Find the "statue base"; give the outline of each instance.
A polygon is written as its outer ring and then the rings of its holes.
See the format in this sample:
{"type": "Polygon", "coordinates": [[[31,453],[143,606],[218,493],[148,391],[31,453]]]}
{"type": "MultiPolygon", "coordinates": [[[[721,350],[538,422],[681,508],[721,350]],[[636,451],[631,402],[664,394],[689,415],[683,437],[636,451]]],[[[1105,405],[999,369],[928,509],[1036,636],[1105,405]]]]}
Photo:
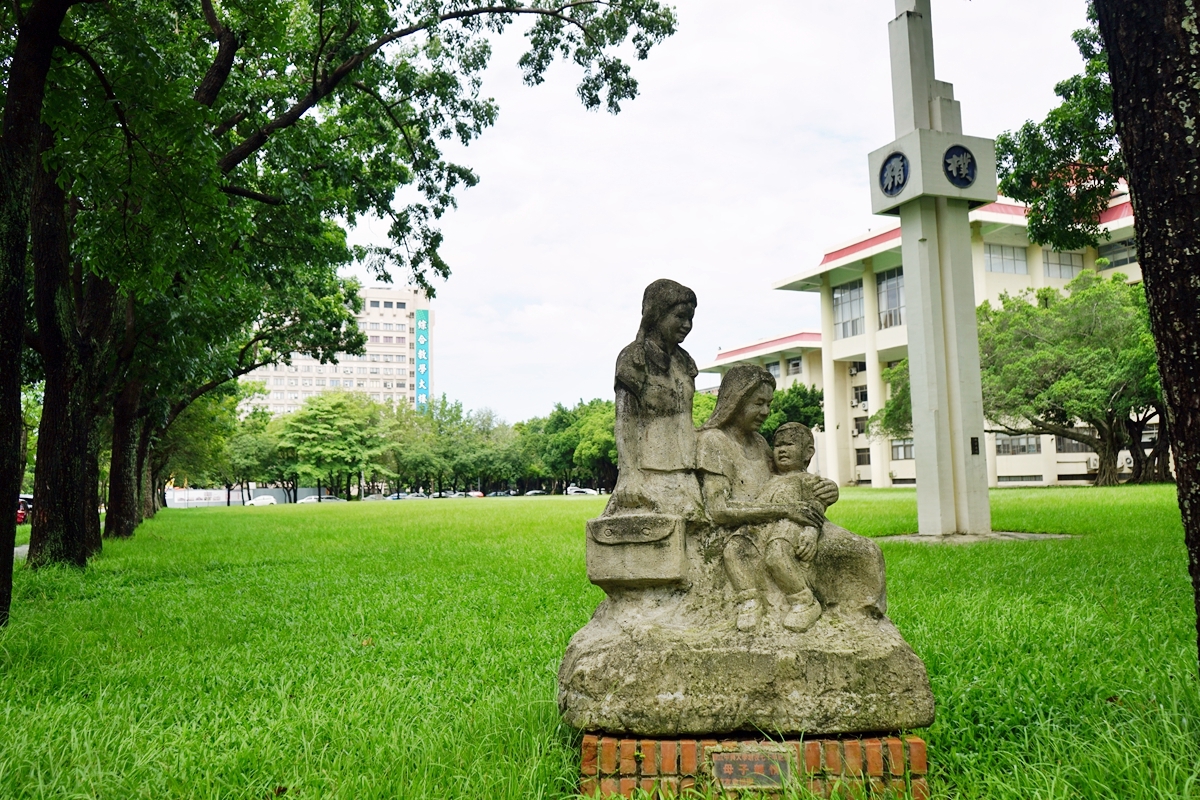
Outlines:
{"type": "Polygon", "coordinates": [[[790,787],[800,786],[820,797],[829,797],[841,787],[841,796],[867,797],[905,796],[920,800],[928,798],[926,743],[917,736],[843,737],[774,740],[756,739],[638,739],[604,735],[584,735],[582,746],[580,794],[592,798],[631,797],[639,790],[661,798],[675,797],[686,790],[732,792],[752,791],[757,797],[770,797],[790,787]]]}
{"type": "Polygon", "coordinates": [[[764,624],[761,631],[737,631],[732,619],[710,627],[672,627],[663,620],[630,620],[610,597],[569,644],[559,672],[559,706],[567,723],[585,731],[627,732],[640,736],[703,735],[758,730],[777,735],[814,735],[914,729],[928,726],[934,719],[934,705],[924,665],[888,618],[844,617],[826,612],[808,632],[797,633],[764,624]]]}

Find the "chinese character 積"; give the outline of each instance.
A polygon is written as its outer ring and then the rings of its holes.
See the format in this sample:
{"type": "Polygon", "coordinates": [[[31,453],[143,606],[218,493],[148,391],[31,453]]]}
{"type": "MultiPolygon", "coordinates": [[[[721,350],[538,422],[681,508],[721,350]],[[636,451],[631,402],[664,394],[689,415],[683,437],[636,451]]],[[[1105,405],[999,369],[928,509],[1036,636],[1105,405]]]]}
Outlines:
{"type": "Polygon", "coordinates": [[[422,375],[427,372],[427,368],[426,364],[418,364],[417,371],[422,375]]]}
{"type": "Polygon", "coordinates": [[[425,345],[428,340],[424,335],[420,335],[417,339],[417,344],[421,345],[425,345]]]}
{"type": "Polygon", "coordinates": [[[904,155],[899,153],[894,153],[885,161],[880,177],[880,185],[886,195],[893,196],[902,190],[908,179],[907,171],[907,161],[904,155]]]}
{"type": "Polygon", "coordinates": [[[423,350],[417,350],[417,359],[422,360],[427,360],[428,356],[427,351],[423,350]]]}
{"type": "Polygon", "coordinates": [[[417,402],[424,405],[427,401],[427,394],[417,394],[417,402]]]}

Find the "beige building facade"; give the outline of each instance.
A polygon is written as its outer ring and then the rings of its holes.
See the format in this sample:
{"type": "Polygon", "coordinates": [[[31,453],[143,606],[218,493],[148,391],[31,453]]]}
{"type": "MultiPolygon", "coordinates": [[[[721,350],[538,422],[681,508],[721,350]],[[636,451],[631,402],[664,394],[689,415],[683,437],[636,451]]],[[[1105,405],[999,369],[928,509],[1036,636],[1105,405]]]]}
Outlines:
{"type": "MultiPolygon", "coordinates": [[[[887,390],[881,372],[909,355],[900,226],[895,225],[868,233],[830,249],[818,264],[778,283],[774,289],[819,293],[821,301],[821,331],[801,331],[721,352],[700,371],[722,373],[735,363],[753,363],[770,369],[783,389],[797,380],[825,391],[825,422],[818,437],[817,469],[841,485],[913,486],[916,482],[913,441],[872,439],[866,430],[868,417],[883,404],[887,390]]],[[[1097,269],[1097,258],[1103,258],[1101,276],[1123,273],[1133,282],[1141,279],[1134,240],[1132,208],[1127,194],[1117,195],[1101,218],[1101,226],[1111,237],[1098,247],[1063,254],[1031,243],[1027,238],[1024,206],[1004,198],[969,212],[975,299],[997,304],[1001,295],[1046,287],[1061,289],[1084,269],[1097,269]]],[[[1011,436],[987,433],[984,440],[989,486],[1072,485],[1092,481],[1097,463],[1095,455],[1074,442],[1051,436],[1011,436]]],[[[1125,472],[1133,462],[1126,452],[1118,460],[1125,472]]]]}
{"type": "Polygon", "coordinates": [[[247,374],[242,380],[264,383],[266,398],[256,398],[253,405],[266,407],[275,415],[296,411],[311,396],[328,391],[360,391],[375,401],[392,405],[404,404],[415,407],[432,395],[432,355],[431,344],[433,319],[428,298],[416,288],[385,286],[360,289],[363,307],[358,316],[358,326],[367,338],[364,355],[339,354],[338,364],[323,364],[309,355],[293,354],[290,364],[269,365],[247,374]]]}

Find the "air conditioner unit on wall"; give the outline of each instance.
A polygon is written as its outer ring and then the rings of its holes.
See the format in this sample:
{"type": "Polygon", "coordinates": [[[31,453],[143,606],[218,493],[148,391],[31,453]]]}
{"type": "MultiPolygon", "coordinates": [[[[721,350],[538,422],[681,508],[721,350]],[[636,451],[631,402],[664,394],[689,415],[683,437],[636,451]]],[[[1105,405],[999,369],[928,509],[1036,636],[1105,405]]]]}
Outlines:
{"type": "Polygon", "coordinates": [[[859,431],[856,429],[852,429],[851,431],[851,435],[852,437],[856,437],[859,435],[859,431]]]}
{"type": "Polygon", "coordinates": [[[1090,455],[1087,460],[1087,469],[1090,471],[1097,471],[1099,467],[1099,459],[1098,455],[1090,455]]]}
{"type": "Polygon", "coordinates": [[[1124,465],[1129,468],[1132,468],[1134,462],[1131,455],[1124,456],[1124,465]]]}
{"type": "Polygon", "coordinates": [[[868,413],[868,407],[866,403],[864,403],[860,406],[860,410],[864,413],[868,413]]]}
{"type": "Polygon", "coordinates": [[[858,374],[858,368],[853,365],[849,367],[849,375],[853,377],[858,374]]]}
{"type": "Polygon", "coordinates": [[[850,405],[852,408],[856,408],[859,404],[857,399],[853,399],[850,401],[850,405]]]}

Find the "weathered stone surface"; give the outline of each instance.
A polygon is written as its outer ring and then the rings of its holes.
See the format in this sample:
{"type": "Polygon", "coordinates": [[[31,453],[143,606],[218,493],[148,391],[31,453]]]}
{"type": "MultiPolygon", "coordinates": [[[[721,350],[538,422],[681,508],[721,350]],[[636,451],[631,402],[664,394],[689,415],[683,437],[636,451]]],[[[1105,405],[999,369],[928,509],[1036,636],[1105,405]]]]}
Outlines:
{"type": "Polygon", "coordinates": [[[789,605],[781,591],[765,584],[763,621],[752,631],[738,631],[732,592],[720,567],[719,533],[696,531],[689,540],[689,584],[686,589],[654,588],[610,591],[587,626],[572,637],[559,671],[559,707],[568,723],[583,730],[624,731],[647,736],[697,735],[759,730],[775,734],[818,734],[890,731],[927,726],[933,721],[934,705],[924,665],[885,614],[883,562],[876,543],[826,522],[814,566],[814,587],[825,611],[815,625],[800,634],[781,626],[789,605]],[[857,581],[836,580],[837,575],[860,576],[857,581]]]}
{"type": "Polygon", "coordinates": [[[648,736],[711,735],[745,731],[808,735],[892,731],[930,725],[935,710],[924,665],[887,618],[886,575],[879,545],[828,522],[824,511],[839,498],[836,484],[805,472],[814,452],[812,432],[795,422],[777,428],[773,450],[758,432],[769,413],[775,381],[763,368],[739,364],[724,374],[713,415],[697,433],[690,417],[696,365],[680,346],[689,331],[697,300],[689,288],[662,279],[647,287],[638,337],[618,357],[616,372],[616,441],[621,472],[605,513],[587,524],[587,576],[608,594],[589,623],[571,639],[559,671],[559,707],[566,721],[577,728],[648,736]]]}

